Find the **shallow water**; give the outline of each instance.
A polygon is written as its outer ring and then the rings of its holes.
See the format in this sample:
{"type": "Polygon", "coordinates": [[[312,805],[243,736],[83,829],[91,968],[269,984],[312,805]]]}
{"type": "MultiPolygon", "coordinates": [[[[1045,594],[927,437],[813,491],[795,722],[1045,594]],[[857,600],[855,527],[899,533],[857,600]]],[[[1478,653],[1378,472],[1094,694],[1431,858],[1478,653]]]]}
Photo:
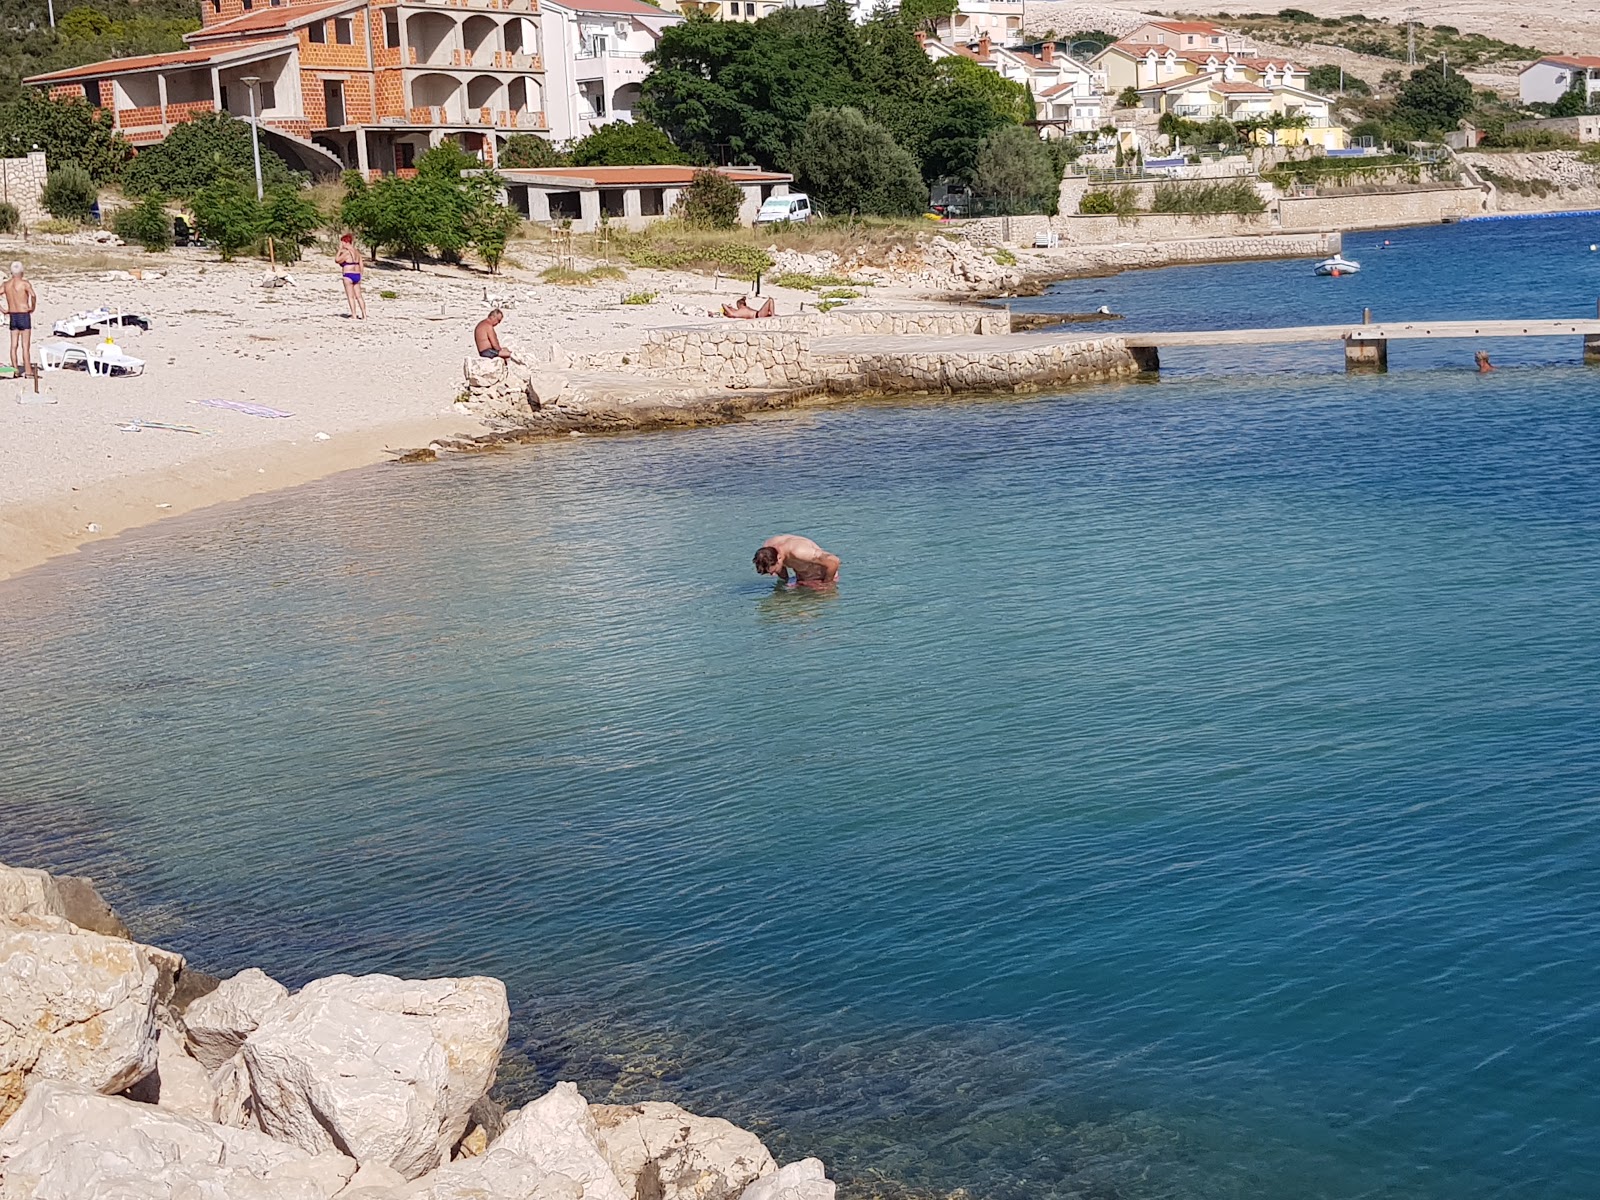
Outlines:
{"type": "MultiPolygon", "coordinates": [[[[1192,360],[1162,379],[1036,399],[867,405],[681,434],[568,441],[490,459],[372,472],[200,515],[108,543],[1,587],[0,858],[91,871],[156,939],[219,971],[257,963],[292,983],[337,970],[494,974],[509,981],[517,1014],[510,1092],[575,1077],[596,1100],[661,1096],[754,1125],[786,1156],[819,1152],[857,1195],[966,1188],[976,1197],[1590,1197],[1600,1188],[1598,788],[1600,777],[1600,426],[1595,373],[1551,343],[1542,362],[1484,377],[1399,363],[1388,377],[1289,376],[1277,350],[1220,378],[1192,360]],[[760,538],[786,528],[811,533],[846,561],[837,595],[775,592],[748,565],[760,538]]],[[[1561,221],[1419,232],[1453,254],[1551,256],[1561,221]]],[[[1198,272],[1185,287],[1303,288],[1277,263],[1198,272]]],[[[1115,309],[1163,293],[1166,271],[1099,280],[1115,309]]],[[[1494,311],[1563,316],[1552,266],[1546,292],[1494,311]]]]}

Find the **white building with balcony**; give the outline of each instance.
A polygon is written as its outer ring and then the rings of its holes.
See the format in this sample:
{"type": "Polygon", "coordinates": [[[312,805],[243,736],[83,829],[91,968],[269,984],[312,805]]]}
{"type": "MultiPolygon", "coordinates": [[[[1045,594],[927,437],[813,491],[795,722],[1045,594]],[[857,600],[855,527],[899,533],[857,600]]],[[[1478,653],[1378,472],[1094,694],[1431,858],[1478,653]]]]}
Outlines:
{"type": "Polygon", "coordinates": [[[1024,0],[959,0],[957,9],[950,16],[938,17],[934,23],[934,37],[940,41],[955,44],[972,43],[985,36],[996,46],[1009,46],[1019,44],[1023,38],[1024,16],[1024,0]]]}
{"type": "Polygon", "coordinates": [[[644,78],[650,73],[643,56],[657,45],[664,29],[682,21],[681,16],[638,0],[546,0],[541,6],[545,54],[546,111],[549,123],[548,135],[555,143],[583,137],[602,124],[633,120],[644,78]]]}

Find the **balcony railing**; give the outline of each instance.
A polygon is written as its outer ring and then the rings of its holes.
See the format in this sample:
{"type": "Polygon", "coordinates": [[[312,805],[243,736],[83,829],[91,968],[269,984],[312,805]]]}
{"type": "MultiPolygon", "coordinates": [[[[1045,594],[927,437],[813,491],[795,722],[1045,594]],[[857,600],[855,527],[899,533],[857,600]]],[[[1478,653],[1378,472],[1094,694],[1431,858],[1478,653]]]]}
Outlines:
{"type": "Polygon", "coordinates": [[[433,0],[430,6],[440,5],[444,7],[482,11],[494,11],[528,13],[536,13],[540,11],[539,0],[433,0]]]}
{"type": "Polygon", "coordinates": [[[415,47],[408,47],[408,66],[437,67],[453,69],[492,69],[543,72],[542,56],[538,54],[485,49],[474,51],[451,49],[447,54],[441,51],[433,57],[420,60],[415,47]]]}
{"type": "Polygon", "coordinates": [[[517,70],[538,72],[543,70],[542,55],[515,51],[494,51],[491,64],[494,69],[517,70]]]}
{"type": "Polygon", "coordinates": [[[480,126],[507,129],[544,130],[549,126],[545,112],[525,110],[519,111],[497,109],[490,107],[476,107],[467,109],[463,117],[453,116],[447,106],[413,106],[408,110],[410,124],[480,126]]]}

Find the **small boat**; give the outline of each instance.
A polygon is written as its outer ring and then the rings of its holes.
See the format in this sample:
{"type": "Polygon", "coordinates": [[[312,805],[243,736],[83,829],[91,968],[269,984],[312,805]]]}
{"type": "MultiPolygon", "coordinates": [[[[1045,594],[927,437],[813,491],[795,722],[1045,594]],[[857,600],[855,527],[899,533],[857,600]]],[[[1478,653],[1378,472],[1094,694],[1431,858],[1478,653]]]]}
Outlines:
{"type": "Polygon", "coordinates": [[[1337,254],[1317,263],[1314,267],[1314,273],[1319,276],[1338,276],[1357,273],[1362,269],[1358,261],[1346,259],[1341,255],[1337,254]]]}

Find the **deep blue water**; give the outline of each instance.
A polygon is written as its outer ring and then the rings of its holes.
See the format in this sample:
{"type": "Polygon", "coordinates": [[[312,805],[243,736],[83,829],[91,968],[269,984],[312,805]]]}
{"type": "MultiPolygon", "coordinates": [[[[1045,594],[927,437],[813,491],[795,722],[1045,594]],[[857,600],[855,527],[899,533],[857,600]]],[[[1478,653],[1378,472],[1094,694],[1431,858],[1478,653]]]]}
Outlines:
{"type": "MultiPolygon", "coordinates": [[[[965,1190],[976,1200],[1187,1197],[1586,1198],[1600,1193],[1600,678],[1600,377],[1570,345],[1527,343],[1485,379],[1470,374],[1470,346],[1396,348],[1387,377],[1296,370],[1292,358],[1187,359],[1161,379],[1038,398],[852,406],[679,434],[579,440],[427,468],[386,468],[163,524],[0,585],[0,857],[100,875],[143,930],[220,972],[256,962],[292,984],[343,969],[500,975],[517,1010],[507,1088],[517,1098],[572,1077],[596,1100],[661,1096],[757,1126],[783,1156],[820,1153],[856,1196],[965,1190]],[[846,562],[837,595],[774,592],[748,565],[756,543],[784,528],[810,532],[846,562]]],[[[1369,302],[1384,315],[1581,315],[1600,289],[1587,223],[1551,220],[1398,232],[1400,247],[1355,280],[1311,280],[1304,262],[1142,273],[1069,285],[1148,321],[1328,320],[1369,302]]]]}

